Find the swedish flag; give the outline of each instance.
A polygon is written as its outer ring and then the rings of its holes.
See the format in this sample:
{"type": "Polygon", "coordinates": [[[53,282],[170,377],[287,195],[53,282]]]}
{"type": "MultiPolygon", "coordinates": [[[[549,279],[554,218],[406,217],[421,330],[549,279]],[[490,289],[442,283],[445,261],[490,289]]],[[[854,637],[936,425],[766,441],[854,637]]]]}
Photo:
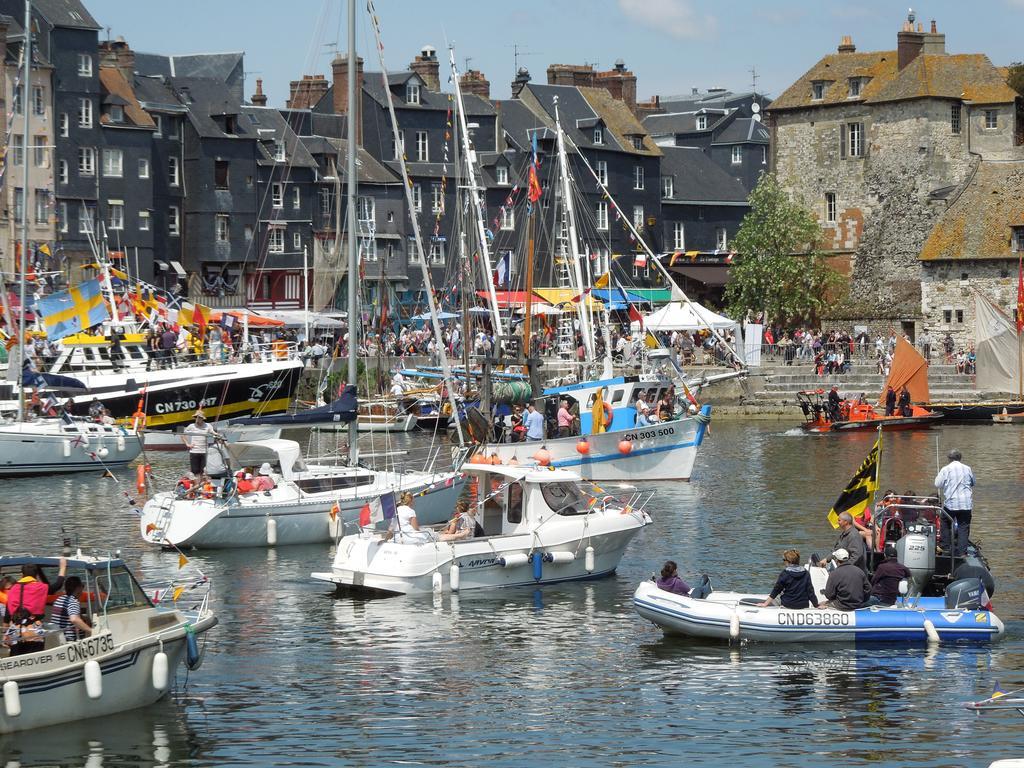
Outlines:
{"type": "Polygon", "coordinates": [[[76,333],[103,322],[110,317],[109,310],[103,298],[99,280],[95,279],[83,283],[66,291],[39,299],[36,306],[46,328],[47,336],[52,340],[57,340],[76,333]]]}
{"type": "Polygon", "coordinates": [[[847,512],[855,516],[861,512],[866,504],[870,502],[878,488],[878,470],[881,445],[881,433],[880,433],[867,457],[828,513],[828,519],[834,528],[838,528],[840,513],[847,512]]]}

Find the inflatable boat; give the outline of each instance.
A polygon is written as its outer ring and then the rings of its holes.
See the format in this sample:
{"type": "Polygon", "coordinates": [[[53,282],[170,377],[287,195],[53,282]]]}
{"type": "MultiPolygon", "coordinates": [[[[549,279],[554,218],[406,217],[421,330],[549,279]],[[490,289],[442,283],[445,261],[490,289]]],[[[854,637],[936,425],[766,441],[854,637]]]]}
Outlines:
{"type": "Polygon", "coordinates": [[[707,638],[777,642],[920,642],[955,641],[988,642],[1000,639],[1004,632],[1003,622],[990,610],[985,610],[986,601],[984,587],[978,578],[951,583],[943,597],[901,598],[894,607],[877,606],[850,611],[810,608],[801,610],[759,606],[767,595],[712,591],[704,597],[683,596],[660,589],[653,581],[640,583],[634,594],[633,605],[638,614],[662,628],[665,633],[707,638]]]}

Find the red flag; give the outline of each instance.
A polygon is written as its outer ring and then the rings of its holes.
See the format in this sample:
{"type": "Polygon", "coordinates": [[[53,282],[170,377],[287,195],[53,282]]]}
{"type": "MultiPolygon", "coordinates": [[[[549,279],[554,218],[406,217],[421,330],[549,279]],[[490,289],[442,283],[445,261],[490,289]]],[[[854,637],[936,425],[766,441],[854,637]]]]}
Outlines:
{"type": "Polygon", "coordinates": [[[1018,335],[1024,330],[1024,257],[1019,257],[1018,290],[1017,296],[1016,319],[1016,323],[1018,335]]]}
{"type": "Polygon", "coordinates": [[[531,203],[535,203],[542,195],[542,189],[537,176],[535,165],[531,165],[529,170],[528,185],[528,198],[531,203]]]}
{"type": "Polygon", "coordinates": [[[631,322],[638,322],[641,328],[643,328],[643,317],[639,311],[631,304],[629,304],[628,311],[628,317],[631,322]]]}
{"type": "Polygon", "coordinates": [[[648,257],[646,253],[636,253],[634,261],[634,266],[638,268],[645,268],[647,265],[648,257]]]}
{"type": "Polygon", "coordinates": [[[364,504],[360,511],[359,521],[359,525],[362,527],[368,526],[370,523],[371,511],[368,503],[364,504]]]}

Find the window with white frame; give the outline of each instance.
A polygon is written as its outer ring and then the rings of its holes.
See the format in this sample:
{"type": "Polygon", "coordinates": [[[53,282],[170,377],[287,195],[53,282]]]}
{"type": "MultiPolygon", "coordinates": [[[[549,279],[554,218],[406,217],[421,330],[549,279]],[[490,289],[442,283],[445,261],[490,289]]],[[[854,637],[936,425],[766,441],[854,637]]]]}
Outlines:
{"type": "Polygon", "coordinates": [[[503,206],[500,210],[500,228],[503,230],[512,230],[515,226],[515,219],[514,208],[511,206],[503,206]]]}
{"type": "Polygon", "coordinates": [[[334,193],[332,189],[324,187],[319,190],[320,206],[320,216],[326,219],[331,216],[333,212],[334,198],[334,193]]]}
{"type": "Polygon", "coordinates": [[[857,98],[861,95],[862,81],[858,76],[853,78],[849,78],[848,83],[848,88],[849,98],[857,98]]]}
{"type": "Polygon", "coordinates": [[[18,135],[13,135],[11,138],[10,152],[11,158],[11,164],[21,166],[24,162],[24,146],[23,137],[18,135]]]}
{"type": "Polygon", "coordinates": [[[58,179],[60,184],[67,184],[69,181],[69,168],[66,160],[62,159],[58,161],[58,179]]]}
{"type": "Polygon", "coordinates": [[[152,116],[154,121],[155,125],[154,137],[158,138],[162,137],[163,116],[158,114],[152,116]]]}
{"type": "Polygon", "coordinates": [[[825,192],[825,222],[831,224],[836,223],[837,211],[837,200],[836,193],[832,192],[825,192]]]}
{"type": "Polygon", "coordinates": [[[252,242],[254,231],[252,225],[246,224],[243,229],[243,235],[246,243],[252,242]]]}
{"type": "Polygon", "coordinates": [[[431,191],[432,195],[432,213],[443,213],[444,209],[444,199],[442,187],[441,183],[432,183],[431,191]]]}
{"type": "Polygon", "coordinates": [[[90,177],[95,175],[96,169],[96,162],[95,149],[91,147],[80,147],[78,153],[78,165],[79,175],[90,177]]]}
{"type": "Polygon", "coordinates": [[[230,218],[228,214],[217,214],[215,217],[215,241],[225,243],[229,242],[230,224],[230,218]]]}
{"type": "Polygon", "coordinates": [[[696,130],[702,131],[707,129],[707,115],[698,115],[696,118],[696,130]]]}
{"type": "Polygon", "coordinates": [[[421,103],[420,96],[420,85],[416,83],[408,83],[406,87],[406,103],[417,105],[421,103]]]}
{"type": "Polygon", "coordinates": [[[728,246],[728,234],[726,228],[718,228],[716,231],[716,247],[720,250],[726,250],[728,246]]]}
{"type": "Polygon", "coordinates": [[[110,122],[119,124],[124,122],[124,110],[122,105],[111,105],[109,108],[108,114],[110,122]]]}
{"type": "Polygon", "coordinates": [[[633,215],[632,219],[634,228],[640,230],[644,225],[644,207],[641,205],[633,205],[633,215]]]}
{"type": "Polygon", "coordinates": [[[179,161],[176,156],[170,156],[168,159],[168,184],[175,187],[180,185],[180,174],[179,161]]]}
{"type": "Polygon", "coordinates": [[[734,145],[731,150],[731,160],[732,164],[738,164],[742,163],[743,155],[743,149],[741,145],[734,145]]]}
{"type": "Polygon", "coordinates": [[[138,212],[138,227],[139,231],[150,231],[150,212],[147,210],[143,210],[138,212]]]}
{"type": "Polygon", "coordinates": [[[644,148],[643,141],[643,135],[631,135],[631,142],[634,149],[640,150],[644,148]]]}
{"type": "Polygon", "coordinates": [[[674,178],[671,176],[662,176],[662,198],[672,198],[674,194],[674,178]]]}
{"type": "Polygon", "coordinates": [[[602,127],[599,126],[594,128],[593,133],[593,144],[600,145],[604,144],[604,132],[602,127]]]}
{"type": "Polygon", "coordinates": [[[419,250],[417,247],[415,238],[410,236],[407,240],[408,263],[411,265],[417,265],[421,263],[419,250]]]}
{"type": "Polygon", "coordinates": [[[121,178],[123,175],[123,151],[119,149],[103,149],[102,153],[103,167],[103,177],[121,178]]]}
{"type": "Polygon", "coordinates": [[[93,73],[93,64],[91,55],[87,54],[78,54],[78,75],[84,77],[91,77],[93,73]]]}
{"type": "Polygon", "coordinates": [[[357,199],[357,216],[359,224],[363,227],[372,229],[375,224],[375,198],[368,196],[359,196],[357,199]]]}
{"type": "Polygon", "coordinates": [[[44,115],[46,104],[44,87],[38,85],[33,87],[32,91],[33,97],[33,114],[38,115],[44,115]]]}
{"type": "Polygon", "coordinates": [[[271,184],[272,200],[272,207],[279,209],[284,207],[284,183],[276,182],[271,184]]]}
{"type": "Polygon", "coordinates": [[[48,149],[45,136],[35,136],[33,139],[33,163],[35,167],[44,168],[48,166],[48,149]]]}
{"type": "Polygon", "coordinates": [[[69,231],[68,224],[68,206],[67,202],[59,202],[56,209],[57,217],[57,228],[59,232],[66,233],[69,231]]]}
{"type": "Polygon", "coordinates": [[[367,262],[377,262],[379,257],[376,239],[370,237],[368,238],[361,238],[359,242],[359,248],[362,258],[367,262]]]}
{"type": "Polygon", "coordinates": [[[301,208],[301,189],[297,184],[292,187],[293,191],[292,198],[292,206],[295,211],[301,208]]]}
{"type": "Polygon", "coordinates": [[[108,201],[108,218],[107,225],[110,230],[124,230],[124,204],[119,202],[108,201]]]}
{"type": "Polygon", "coordinates": [[[439,240],[435,240],[431,242],[429,258],[432,265],[443,265],[445,262],[444,247],[444,241],[439,240]]]}
{"type": "Polygon", "coordinates": [[[683,222],[673,222],[673,249],[677,251],[681,251],[685,250],[685,226],[683,222]]]}
{"type": "Polygon", "coordinates": [[[421,185],[415,184],[411,187],[414,210],[420,213],[423,209],[421,185]]]}
{"type": "Polygon", "coordinates": [[[607,187],[608,183],[608,176],[607,161],[601,160],[597,160],[595,163],[595,173],[599,182],[602,186],[607,187]]]}
{"type": "Polygon", "coordinates": [[[138,161],[138,178],[143,179],[148,179],[150,176],[150,167],[148,158],[140,158],[138,161]]]}
{"type": "Polygon", "coordinates": [[[427,131],[416,131],[416,155],[417,161],[426,162],[429,160],[429,140],[427,131]]]}
{"type": "Polygon", "coordinates": [[[275,140],[274,145],[273,159],[277,162],[286,162],[286,151],[284,142],[280,140],[275,140]]]}
{"type": "Polygon", "coordinates": [[[270,227],[268,234],[268,252],[273,253],[284,253],[285,247],[285,227],[270,227]]]}
{"type": "Polygon", "coordinates": [[[596,226],[599,231],[608,231],[608,203],[605,201],[598,201],[596,205],[596,226]]]}
{"type": "Polygon", "coordinates": [[[509,183],[508,167],[499,164],[496,168],[496,183],[499,185],[508,185],[509,183]]]}
{"type": "Polygon", "coordinates": [[[94,232],[95,216],[95,206],[83,203],[79,207],[79,234],[90,234],[94,232]]]}
{"type": "Polygon", "coordinates": [[[848,150],[849,157],[860,157],[864,155],[864,127],[863,123],[849,123],[847,126],[848,150]]]}
{"type": "Polygon", "coordinates": [[[645,187],[645,179],[643,166],[636,165],[638,166],[634,166],[634,183],[633,190],[643,190],[645,187]]]}
{"type": "Polygon", "coordinates": [[[404,154],[404,130],[398,130],[398,143],[395,142],[394,133],[392,133],[391,144],[393,159],[397,161],[402,159],[402,155],[404,154]]]}
{"type": "Polygon", "coordinates": [[[998,110],[992,109],[984,109],[985,129],[990,130],[998,129],[998,110]]]}
{"type": "Polygon", "coordinates": [[[303,246],[302,243],[302,236],[300,231],[293,231],[293,249],[296,251],[301,251],[303,246]]]}
{"type": "Polygon", "coordinates": [[[167,224],[168,234],[172,236],[176,236],[180,234],[180,209],[176,206],[170,206],[168,209],[168,219],[167,224]]]}
{"type": "Polygon", "coordinates": [[[93,102],[89,97],[80,99],[78,115],[78,126],[82,128],[93,128],[93,102]]]}
{"type": "Polygon", "coordinates": [[[69,118],[68,113],[61,113],[59,117],[59,133],[61,137],[66,138],[69,136],[69,118]]]}

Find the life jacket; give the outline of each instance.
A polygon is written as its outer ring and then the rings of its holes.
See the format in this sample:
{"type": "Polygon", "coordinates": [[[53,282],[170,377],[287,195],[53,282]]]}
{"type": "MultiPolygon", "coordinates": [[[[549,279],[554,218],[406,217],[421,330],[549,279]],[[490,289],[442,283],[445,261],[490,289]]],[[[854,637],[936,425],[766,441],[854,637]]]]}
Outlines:
{"type": "Polygon", "coordinates": [[[25,577],[12,586],[8,592],[7,609],[8,615],[13,615],[18,608],[24,606],[33,616],[40,616],[45,614],[47,598],[49,591],[48,585],[31,577],[25,577]]]}
{"type": "Polygon", "coordinates": [[[243,494],[250,493],[257,490],[255,484],[252,480],[240,479],[235,482],[239,494],[243,494]]]}

